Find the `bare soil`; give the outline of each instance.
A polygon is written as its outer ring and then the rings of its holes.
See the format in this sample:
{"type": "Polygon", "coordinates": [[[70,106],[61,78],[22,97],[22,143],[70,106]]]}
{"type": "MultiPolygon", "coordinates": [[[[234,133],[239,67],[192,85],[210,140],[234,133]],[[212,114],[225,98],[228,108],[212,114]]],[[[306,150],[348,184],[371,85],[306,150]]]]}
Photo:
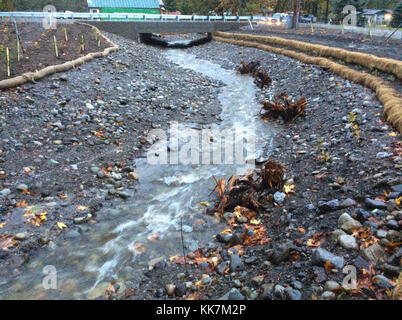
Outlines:
{"type": "Polygon", "coordinates": [[[41,23],[17,23],[21,49],[20,54],[20,59],[18,62],[17,45],[17,35],[14,23],[5,22],[0,25],[0,80],[20,75],[24,73],[42,69],[48,66],[60,64],[73,60],[92,52],[97,52],[102,50],[109,46],[102,37],[99,47],[95,32],[88,26],[76,24],[58,24],[56,29],[45,29],[41,23]],[[7,46],[9,48],[10,56],[10,77],[8,77],[6,51],[7,46]],[[58,51],[58,57],[56,55],[54,39],[56,35],[58,51]],[[84,38],[84,46],[82,51],[81,49],[82,35],[84,38]],[[65,31],[67,34],[67,42],[66,40],[65,31]]]}

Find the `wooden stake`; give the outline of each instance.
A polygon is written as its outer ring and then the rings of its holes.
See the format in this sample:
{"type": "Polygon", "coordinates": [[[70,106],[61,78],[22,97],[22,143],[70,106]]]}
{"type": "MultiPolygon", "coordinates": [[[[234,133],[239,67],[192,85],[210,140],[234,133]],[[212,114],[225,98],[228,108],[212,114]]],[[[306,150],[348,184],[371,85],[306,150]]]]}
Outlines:
{"type": "Polygon", "coordinates": [[[64,31],[65,39],[66,43],[68,41],[68,37],[66,28],[64,26],[64,31]]]}
{"type": "Polygon", "coordinates": [[[18,40],[17,41],[17,61],[20,61],[20,44],[18,40]]]}
{"type": "Polygon", "coordinates": [[[7,72],[9,78],[11,76],[10,65],[10,58],[9,53],[9,49],[7,46],[6,50],[7,64],[7,72]]]}
{"type": "Polygon", "coordinates": [[[58,49],[56,36],[54,36],[54,44],[56,57],[59,57],[58,53],[58,49]]]}

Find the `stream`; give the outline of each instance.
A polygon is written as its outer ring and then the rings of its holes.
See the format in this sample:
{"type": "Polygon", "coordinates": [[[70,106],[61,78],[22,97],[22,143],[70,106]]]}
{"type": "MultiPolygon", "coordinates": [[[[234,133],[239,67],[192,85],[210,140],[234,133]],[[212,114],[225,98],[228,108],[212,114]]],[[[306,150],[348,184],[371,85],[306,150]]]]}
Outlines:
{"type": "MultiPolygon", "coordinates": [[[[242,165],[236,164],[172,164],[152,165],[144,158],[135,160],[136,170],[140,178],[135,195],[117,207],[105,209],[98,223],[80,226],[82,231],[73,238],[59,237],[55,242],[33,255],[19,276],[4,283],[0,283],[0,299],[93,299],[104,294],[111,280],[118,280],[118,283],[133,282],[143,269],[148,269],[149,260],[162,257],[166,259],[173,255],[182,254],[181,236],[182,231],[187,252],[191,252],[213,240],[213,236],[225,226],[204,213],[206,208],[199,203],[211,199],[210,193],[216,184],[211,176],[228,178],[237,173],[242,165]],[[44,266],[53,266],[57,272],[57,290],[45,289],[42,282],[46,276],[43,272],[44,266]]],[[[217,130],[249,130],[255,139],[255,147],[245,150],[249,161],[261,157],[267,158],[270,154],[262,154],[260,150],[272,150],[274,131],[269,124],[263,122],[258,116],[261,104],[256,100],[256,88],[251,77],[238,75],[235,70],[227,70],[214,63],[197,58],[183,50],[167,50],[165,54],[166,59],[182,68],[182,72],[193,71],[223,83],[219,96],[219,100],[222,106],[221,122],[211,127],[217,130]]],[[[197,124],[178,124],[180,129],[199,129],[197,124]]],[[[184,144],[180,143],[179,148],[184,144]]]]}

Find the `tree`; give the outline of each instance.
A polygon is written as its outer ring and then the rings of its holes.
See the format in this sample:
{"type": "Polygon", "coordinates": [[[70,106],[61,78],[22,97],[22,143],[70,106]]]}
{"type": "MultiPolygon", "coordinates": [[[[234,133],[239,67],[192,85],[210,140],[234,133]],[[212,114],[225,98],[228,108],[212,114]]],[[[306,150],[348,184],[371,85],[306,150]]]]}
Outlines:
{"type": "Polygon", "coordinates": [[[357,13],[361,13],[365,7],[366,0],[334,0],[333,5],[333,12],[335,16],[337,21],[342,21],[348,14],[343,13],[343,10],[345,6],[351,5],[355,7],[357,12],[357,13]]]}
{"type": "Polygon", "coordinates": [[[393,16],[391,22],[391,26],[395,28],[397,28],[402,22],[402,0],[394,9],[393,16]]]}
{"type": "Polygon", "coordinates": [[[6,12],[10,12],[15,10],[14,7],[14,1],[12,0],[0,0],[0,11],[6,12]]]}
{"type": "Polygon", "coordinates": [[[164,3],[166,10],[170,12],[174,12],[177,11],[177,1],[175,0],[165,0],[164,3]]]}

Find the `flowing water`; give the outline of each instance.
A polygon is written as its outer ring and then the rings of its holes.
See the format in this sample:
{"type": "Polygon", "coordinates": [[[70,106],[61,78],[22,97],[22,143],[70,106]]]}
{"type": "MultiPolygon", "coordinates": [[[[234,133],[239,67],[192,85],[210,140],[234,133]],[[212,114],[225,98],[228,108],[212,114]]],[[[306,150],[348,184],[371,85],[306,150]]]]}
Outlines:
{"type": "MultiPolygon", "coordinates": [[[[204,214],[205,208],[200,205],[200,201],[208,201],[210,192],[215,185],[212,176],[227,178],[245,166],[222,164],[175,164],[153,165],[145,159],[140,159],[135,162],[140,179],[135,195],[118,207],[104,210],[102,217],[98,223],[83,227],[81,233],[67,239],[60,238],[51,246],[41,250],[27,263],[21,275],[0,284],[0,299],[77,299],[94,298],[104,294],[106,288],[112,279],[116,279],[120,282],[131,281],[135,283],[136,275],[144,268],[148,268],[148,262],[152,259],[174,255],[182,253],[181,236],[183,231],[185,245],[188,251],[193,251],[212,240],[213,236],[223,228],[215,219],[204,214]],[[57,290],[46,290],[43,285],[43,280],[46,276],[43,271],[44,266],[53,266],[57,272],[57,290]]],[[[273,143],[273,129],[257,117],[261,106],[255,99],[256,89],[251,77],[237,75],[235,71],[223,69],[219,65],[203,60],[181,50],[170,50],[165,54],[168,60],[184,69],[189,69],[221,82],[225,85],[220,89],[219,100],[222,106],[221,122],[213,128],[219,130],[248,130],[254,133],[256,152],[273,143]]],[[[248,159],[256,159],[254,148],[246,149],[248,159]]],[[[197,128],[195,124],[179,124],[179,128],[197,128]]]]}

